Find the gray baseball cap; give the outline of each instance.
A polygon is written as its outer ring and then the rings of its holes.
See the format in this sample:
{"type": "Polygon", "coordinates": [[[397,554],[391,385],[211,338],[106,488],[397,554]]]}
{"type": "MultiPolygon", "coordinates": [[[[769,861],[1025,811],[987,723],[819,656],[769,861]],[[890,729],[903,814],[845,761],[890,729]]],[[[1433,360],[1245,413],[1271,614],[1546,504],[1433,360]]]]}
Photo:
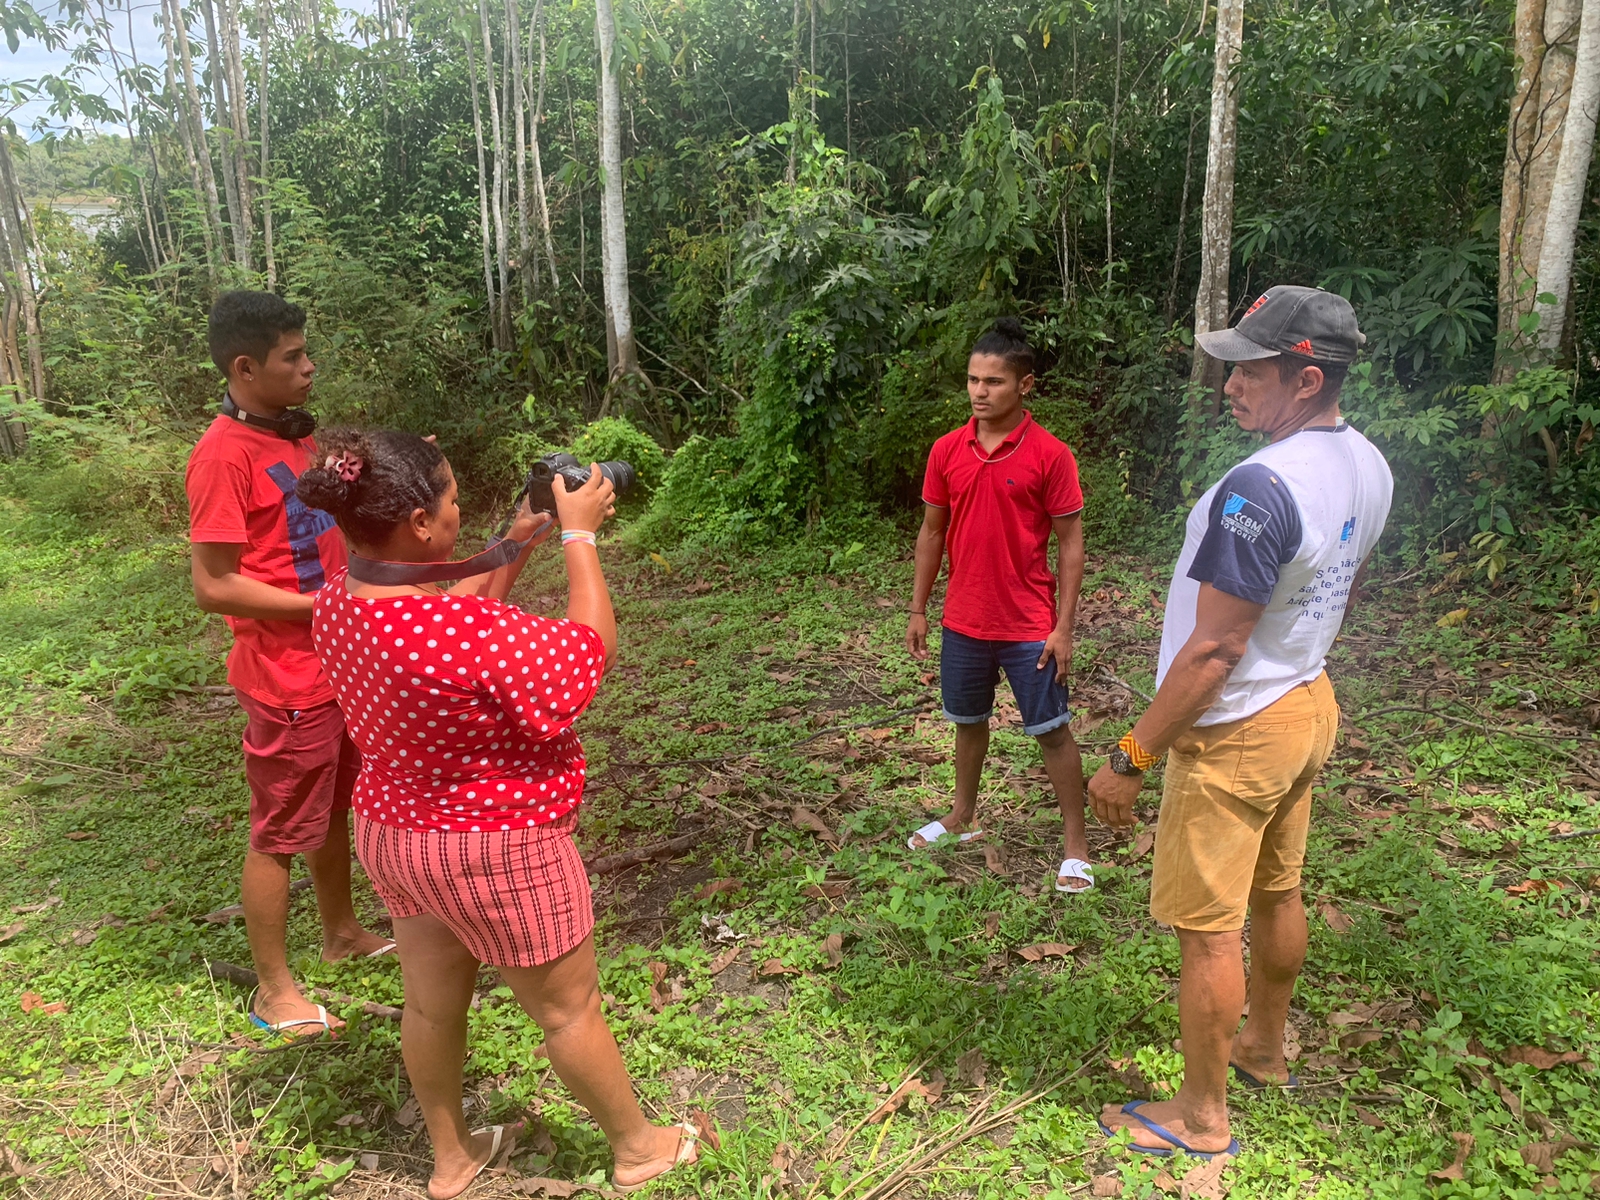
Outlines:
{"type": "Polygon", "coordinates": [[[1195,341],[1206,353],[1220,360],[1236,362],[1263,359],[1288,352],[1320,363],[1352,363],[1366,339],[1358,327],[1355,312],[1347,299],[1322,289],[1278,284],[1258,297],[1234,328],[1198,334],[1195,341]]]}

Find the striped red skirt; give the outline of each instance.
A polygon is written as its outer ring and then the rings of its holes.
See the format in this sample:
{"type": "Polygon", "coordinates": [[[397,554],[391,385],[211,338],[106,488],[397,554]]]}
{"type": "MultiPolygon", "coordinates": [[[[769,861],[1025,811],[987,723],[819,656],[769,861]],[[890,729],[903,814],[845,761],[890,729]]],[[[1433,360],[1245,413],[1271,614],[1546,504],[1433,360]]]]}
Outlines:
{"type": "Polygon", "coordinates": [[[500,967],[530,967],[548,963],[580,945],[594,925],[591,889],[573,837],[579,815],[576,809],[553,822],[503,831],[463,832],[400,828],[356,815],[357,856],[393,918],[401,919],[427,914],[444,922],[478,961],[500,967]]]}

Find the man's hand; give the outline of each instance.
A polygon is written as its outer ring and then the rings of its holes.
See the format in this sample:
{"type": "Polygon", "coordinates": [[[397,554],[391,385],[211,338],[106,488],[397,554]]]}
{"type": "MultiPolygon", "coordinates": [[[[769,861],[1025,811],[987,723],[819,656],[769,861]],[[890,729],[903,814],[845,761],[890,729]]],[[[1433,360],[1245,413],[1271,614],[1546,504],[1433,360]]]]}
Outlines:
{"type": "Polygon", "coordinates": [[[1070,631],[1057,628],[1047,637],[1036,669],[1044,669],[1051,659],[1055,660],[1056,681],[1063,686],[1067,684],[1073,656],[1073,639],[1070,631]]]}
{"type": "Polygon", "coordinates": [[[1089,802],[1097,817],[1105,824],[1114,828],[1128,828],[1134,824],[1133,805],[1143,785],[1143,775],[1126,776],[1112,771],[1109,765],[1102,765],[1088,785],[1089,802]]]}
{"type": "Polygon", "coordinates": [[[906,634],[906,646],[912,657],[920,661],[928,658],[927,637],[929,628],[927,617],[921,614],[910,614],[906,634]]]}

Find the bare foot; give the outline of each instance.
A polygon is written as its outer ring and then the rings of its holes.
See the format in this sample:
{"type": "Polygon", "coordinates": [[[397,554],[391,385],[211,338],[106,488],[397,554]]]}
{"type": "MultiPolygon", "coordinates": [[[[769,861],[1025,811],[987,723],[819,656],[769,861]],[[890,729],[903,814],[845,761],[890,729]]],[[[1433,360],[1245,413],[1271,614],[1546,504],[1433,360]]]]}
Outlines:
{"type": "MultiPolygon", "coordinates": [[[[971,820],[958,818],[953,811],[939,819],[949,834],[961,834],[971,831],[971,820]]],[[[931,844],[919,833],[913,833],[910,840],[914,849],[922,849],[931,844]]]]}
{"type": "MultiPolygon", "coordinates": [[[[1220,1123],[1203,1123],[1193,1115],[1185,1116],[1175,1100],[1141,1104],[1137,1111],[1146,1121],[1163,1127],[1192,1149],[1204,1153],[1217,1153],[1227,1150],[1232,1141],[1225,1112],[1220,1123]]],[[[1164,1140],[1129,1114],[1122,1112],[1121,1104],[1109,1104],[1102,1107],[1101,1122],[1113,1131],[1125,1127],[1131,1130],[1133,1143],[1147,1149],[1174,1149],[1173,1143],[1164,1140]]]]}
{"type": "Polygon", "coordinates": [[[1279,1051],[1275,1056],[1269,1053],[1262,1053],[1261,1047],[1245,1043],[1242,1030],[1235,1038],[1230,1053],[1230,1064],[1236,1066],[1264,1084],[1282,1086],[1288,1083],[1291,1072],[1281,1048],[1281,1035],[1279,1039],[1279,1051]]]}
{"type": "Polygon", "coordinates": [[[393,939],[376,934],[358,926],[347,933],[342,932],[329,935],[325,934],[322,955],[322,961],[329,962],[362,957],[394,944],[393,939]]]}
{"type": "Polygon", "coordinates": [[[297,989],[292,988],[270,993],[264,990],[258,992],[252,1010],[258,1018],[270,1025],[277,1025],[291,1021],[308,1021],[310,1024],[296,1025],[280,1031],[291,1037],[312,1037],[344,1028],[345,1022],[330,1014],[326,1016],[326,1027],[319,1019],[318,1005],[307,999],[297,989]]]}
{"type": "MultiPolygon", "coordinates": [[[[621,1187],[635,1187],[665,1173],[678,1164],[684,1141],[688,1136],[681,1126],[651,1126],[636,1146],[631,1145],[615,1150],[614,1182],[621,1187]]],[[[698,1160],[698,1148],[691,1143],[682,1162],[688,1164],[698,1160]]]]}
{"type": "Polygon", "coordinates": [[[447,1162],[444,1156],[436,1155],[435,1169],[427,1187],[428,1195],[434,1200],[449,1200],[463,1193],[490,1162],[491,1157],[502,1154],[513,1147],[524,1127],[522,1122],[505,1126],[499,1147],[495,1147],[493,1128],[473,1133],[469,1136],[468,1153],[451,1155],[447,1162]]]}

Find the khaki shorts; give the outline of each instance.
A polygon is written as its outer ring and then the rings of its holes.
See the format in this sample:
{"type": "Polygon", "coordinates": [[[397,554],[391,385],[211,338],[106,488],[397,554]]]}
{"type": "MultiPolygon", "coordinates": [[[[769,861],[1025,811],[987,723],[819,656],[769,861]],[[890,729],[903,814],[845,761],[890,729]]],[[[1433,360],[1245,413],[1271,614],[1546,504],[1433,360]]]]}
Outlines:
{"type": "Polygon", "coordinates": [[[1170,747],[1155,846],[1151,899],[1151,916],[1158,922],[1193,931],[1229,931],[1243,928],[1251,890],[1282,891],[1299,886],[1311,813],[1311,786],[1333,749],[1341,715],[1326,673],[1298,687],[1262,711],[1240,721],[1190,729],[1170,747]]]}

